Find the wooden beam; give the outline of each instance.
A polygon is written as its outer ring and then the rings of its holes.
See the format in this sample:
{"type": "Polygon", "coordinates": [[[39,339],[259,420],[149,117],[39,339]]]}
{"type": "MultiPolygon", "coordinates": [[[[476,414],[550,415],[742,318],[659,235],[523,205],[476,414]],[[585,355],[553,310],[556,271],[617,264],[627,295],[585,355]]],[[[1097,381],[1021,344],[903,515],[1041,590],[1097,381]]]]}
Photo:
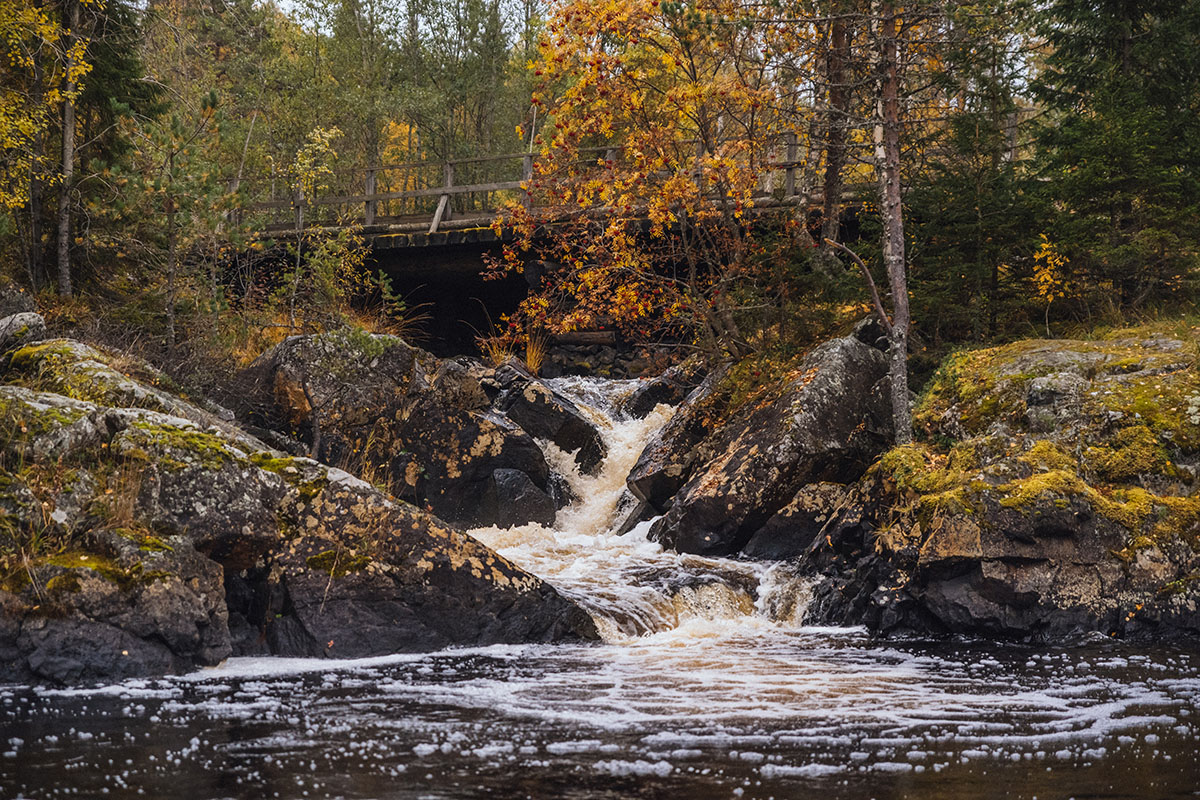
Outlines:
{"type": "Polygon", "coordinates": [[[568,333],[551,335],[550,339],[554,344],[571,345],[616,345],[619,337],[615,331],[577,331],[568,333]]]}
{"type": "Polygon", "coordinates": [[[450,194],[442,194],[440,199],[433,219],[428,232],[432,234],[436,233],[446,212],[450,197],[450,194]]]}

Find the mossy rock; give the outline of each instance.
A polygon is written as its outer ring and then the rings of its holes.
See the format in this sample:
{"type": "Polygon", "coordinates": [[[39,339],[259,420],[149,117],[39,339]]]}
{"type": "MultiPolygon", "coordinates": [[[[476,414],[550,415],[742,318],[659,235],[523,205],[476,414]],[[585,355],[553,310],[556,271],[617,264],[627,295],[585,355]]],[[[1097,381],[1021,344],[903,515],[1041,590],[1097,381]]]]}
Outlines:
{"type": "Polygon", "coordinates": [[[247,461],[258,468],[281,476],[288,484],[297,489],[301,501],[307,503],[319,495],[329,482],[326,470],[320,469],[318,463],[311,460],[279,455],[266,450],[249,454],[247,461]]]}
{"type": "Polygon", "coordinates": [[[1085,454],[1085,466],[1101,480],[1107,483],[1123,483],[1132,481],[1143,475],[1164,474],[1172,467],[1166,448],[1152,430],[1144,425],[1135,425],[1118,431],[1110,446],[1099,445],[1088,448],[1085,454]]]}
{"type": "Polygon", "coordinates": [[[178,471],[197,464],[208,469],[217,469],[244,456],[219,436],[184,426],[145,421],[139,421],[132,424],[125,434],[132,447],[125,445],[123,452],[138,459],[149,450],[153,461],[173,470],[178,471]]]}
{"type": "Polygon", "coordinates": [[[956,438],[983,433],[999,423],[1017,432],[1031,429],[1029,410],[1037,380],[1057,378],[1079,387],[1079,408],[1073,412],[1085,426],[1118,417],[1149,427],[1156,435],[1183,449],[1200,449],[1200,372],[1196,368],[1196,356],[1183,341],[1163,338],[1146,329],[1128,329],[1112,340],[1027,340],[997,347],[958,352],[948,357],[925,388],[914,410],[914,425],[928,436],[947,435],[956,438]]]}
{"type": "Polygon", "coordinates": [[[337,578],[363,571],[372,563],[370,558],[364,555],[356,555],[352,552],[347,553],[339,550],[327,550],[320,553],[306,558],[306,564],[311,568],[337,578]]]}

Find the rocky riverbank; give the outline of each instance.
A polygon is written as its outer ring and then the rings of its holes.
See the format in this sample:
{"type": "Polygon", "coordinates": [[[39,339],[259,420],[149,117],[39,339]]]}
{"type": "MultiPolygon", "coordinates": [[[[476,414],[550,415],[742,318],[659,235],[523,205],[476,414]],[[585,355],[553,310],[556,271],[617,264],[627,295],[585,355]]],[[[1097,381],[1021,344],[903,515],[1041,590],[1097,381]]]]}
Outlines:
{"type": "MultiPolygon", "coordinates": [[[[349,332],[289,338],[265,353],[237,379],[234,411],[187,395],[163,373],[131,357],[47,334],[45,322],[21,296],[0,298],[0,680],[73,683],[188,671],[236,655],[354,657],[492,643],[597,639],[593,618],[550,586],[461,531],[470,528],[552,525],[582,484],[561,473],[598,474],[609,448],[588,411],[512,362],[492,369],[470,359],[439,359],[395,337],[349,332]]],[[[609,411],[630,420],[678,406],[671,420],[646,442],[626,481],[634,500],[618,503],[611,531],[632,531],[681,554],[784,562],[812,582],[806,622],[866,626],[877,634],[963,634],[1036,641],[1067,641],[1084,634],[1155,638],[1200,636],[1200,384],[1196,328],[1139,328],[1092,340],[1032,340],[952,355],[916,400],[917,444],[892,448],[884,350],[878,328],[866,320],[849,335],[815,346],[775,380],[752,380],[750,362],[706,367],[692,360],[638,386],[609,411]]]]}
{"type": "MultiPolygon", "coordinates": [[[[0,522],[0,681],[102,681],[191,670],[239,654],[353,657],[472,644],[595,639],[589,615],[546,585],[435,516],[338,468],[270,446],[222,409],[186,399],[150,366],[67,339],[39,340],[45,328],[32,311],[18,311],[29,318],[0,320],[7,337],[0,384],[0,522]]],[[[437,403],[456,391],[478,393],[478,409],[440,415],[441,425],[457,424],[437,477],[480,475],[490,468],[496,485],[512,465],[506,443],[521,439],[541,458],[531,439],[508,419],[483,411],[487,393],[466,378],[437,382],[453,365],[418,364],[418,353],[409,359],[418,400],[437,403]],[[428,386],[448,386],[440,396],[428,386]]],[[[343,429],[329,422],[325,442],[338,442],[343,429]]],[[[321,414],[342,407],[324,399],[317,401],[321,414]]],[[[544,462],[534,460],[537,478],[549,480],[544,462]]],[[[288,442],[283,433],[261,432],[276,444],[288,442]]],[[[281,378],[273,383],[283,397],[291,386],[281,378]]],[[[350,409],[365,398],[338,397],[350,409]]],[[[403,409],[381,403],[372,413],[403,409]]],[[[387,341],[383,353],[401,348],[398,342],[387,341]]],[[[506,514],[520,514],[505,497],[506,514]]],[[[324,397],[308,386],[302,395],[324,397]]],[[[530,403],[553,401],[538,394],[530,403]]]]}
{"type": "Polygon", "coordinates": [[[1088,633],[1127,637],[1200,636],[1200,385],[1198,329],[1182,326],[1126,330],[1095,340],[1031,340],[949,357],[916,403],[917,444],[888,450],[883,397],[884,365],[867,325],[855,335],[814,348],[787,380],[762,393],[716,427],[706,423],[728,392],[729,376],[717,371],[689,396],[669,426],[648,446],[630,477],[630,489],[662,514],[652,534],[680,551],[790,560],[815,581],[810,623],[865,625],[877,633],[966,634],[1048,642],[1088,633]]]}

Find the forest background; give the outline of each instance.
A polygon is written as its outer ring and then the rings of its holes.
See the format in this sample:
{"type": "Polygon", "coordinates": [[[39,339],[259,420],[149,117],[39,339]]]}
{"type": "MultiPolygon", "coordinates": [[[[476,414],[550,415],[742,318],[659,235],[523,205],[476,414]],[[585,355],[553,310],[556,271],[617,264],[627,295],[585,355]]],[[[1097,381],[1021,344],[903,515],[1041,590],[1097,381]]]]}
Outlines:
{"type": "MultiPolygon", "coordinates": [[[[540,263],[545,276],[524,304],[482,334],[484,350],[504,354],[558,332],[617,327],[628,342],[750,358],[757,373],[775,374],[811,342],[874,308],[914,335],[900,347],[920,375],[950,347],[1184,312],[1195,308],[1200,262],[1200,0],[1005,0],[896,3],[886,0],[451,0],[441,3],[323,0],[0,1],[0,268],[6,280],[36,293],[50,324],[137,351],[194,386],[212,385],[288,333],[348,327],[419,334],[419,312],[376,270],[355,228],[304,230],[286,246],[254,236],[263,221],[240,211],[265,195],[303,199],[334,190],[352,168],[530,152],[534,173],[495,223],[516,238],[486,269],[496,276],[540,263]],[[789,188],[809,202],[767,210],[789,188]],[[779,166],[792,166],[796,187],[781,185],[779,166]]],[[[429,179],[414,171],[398,188],[414,188],[429,179]]]]}

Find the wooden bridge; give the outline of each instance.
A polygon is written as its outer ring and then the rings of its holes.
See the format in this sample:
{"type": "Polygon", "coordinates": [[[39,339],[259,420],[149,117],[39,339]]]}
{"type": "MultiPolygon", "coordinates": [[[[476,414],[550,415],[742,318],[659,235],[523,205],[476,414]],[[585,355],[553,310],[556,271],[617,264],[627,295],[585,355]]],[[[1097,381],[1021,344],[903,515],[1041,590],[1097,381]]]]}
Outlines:
{"type": "MultiPolygon", "coordinates": [[[[423,161],[336,170],[328,190],[311,199],[296,194],[280,197],[273,182],[270,188],[270,199],[247,203],[237,212],[243,217],[251,214],[259,236],[285,240],[294,237],[299,230],[357,227],[375,250],[462,244],[490,244],[501,240],[490,226],[506,202],[530,203],[522,185],[533,177],[534,153],[511,153],[443,161],[423,161]]],[[[815,187],[800,187],[797,181],[804,163],[799,160],[796,136],[788,135],[778,147],[783,159],[770,162],[754,199],[756,209],[820,202],[815,187]]],[[[619,148],[590,148],[580,152],[611,159],[619,148]]]]}

